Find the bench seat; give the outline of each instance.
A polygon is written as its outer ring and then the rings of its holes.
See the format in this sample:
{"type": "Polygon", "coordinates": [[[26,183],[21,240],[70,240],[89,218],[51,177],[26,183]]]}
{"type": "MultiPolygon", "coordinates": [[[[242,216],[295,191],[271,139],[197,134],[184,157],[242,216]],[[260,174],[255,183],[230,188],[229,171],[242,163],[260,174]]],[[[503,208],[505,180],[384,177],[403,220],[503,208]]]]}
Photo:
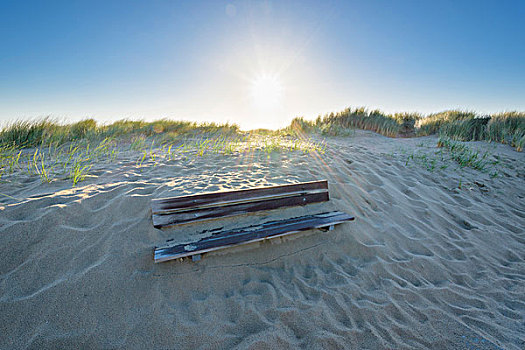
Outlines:
{"type": "Polygon", "coordinates": [[[354,218],[344,212],[336,211],[303,216],[284,220],[270,221],[261,224],[219,232],[195,242],[174,245],[155,248],[154,257],[155,262],[160,262],[187,257],[198,256],[201,254],[225,248],[284,236],[302,231],[313,229],[328,229],[333,226],[344,222],[354,220],[354,218]]]}

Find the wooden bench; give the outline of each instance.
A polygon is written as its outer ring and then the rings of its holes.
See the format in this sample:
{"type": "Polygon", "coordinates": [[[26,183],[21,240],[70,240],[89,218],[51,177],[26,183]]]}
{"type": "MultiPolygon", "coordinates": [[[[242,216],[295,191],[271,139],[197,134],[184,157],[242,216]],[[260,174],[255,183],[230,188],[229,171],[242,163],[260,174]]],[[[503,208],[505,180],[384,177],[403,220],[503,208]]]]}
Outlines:
{"type": "MultiPolygon", "coordinates": [[[[152,200],[152,218],[154,227],[161,228],[250,213],[263,210],[268,210],[324,202],[329,200],[327,180],[318,181],[224,192],[217,192],[161,199],[152,200]]],[[[262,224],[215,232],[195,242],[175,245],[169,240],[166,245],[155,249],[154,257],[155,263],[179,258],[190,257],[194,260],[198,260],[203,253],[238,245],[279,237],[298,232],[316,228],[324,230],[330,229],[337,224],[355,219],[346,213],[336,211],[315,214],[275,221],[269,221],[262,224]]]]}

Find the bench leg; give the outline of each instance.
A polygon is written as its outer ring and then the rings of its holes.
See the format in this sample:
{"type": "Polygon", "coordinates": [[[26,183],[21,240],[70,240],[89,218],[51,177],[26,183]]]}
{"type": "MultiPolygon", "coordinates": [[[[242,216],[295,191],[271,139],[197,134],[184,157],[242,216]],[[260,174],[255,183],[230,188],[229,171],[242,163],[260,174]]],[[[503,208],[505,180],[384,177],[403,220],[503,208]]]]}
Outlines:
{"type": "Polygon", "coordinates": [[[331,226],[322,227],[318,229],[321,230],[323,232],[331,231],[334,230],[335,225],[329,225],[331,226]]]}
{"type": "Polygon", "coordinates": [[[201,260],[201,256],[202,258],[201,254],[197,254],[192,256],[192,261],[195,262],[201,260]]]}

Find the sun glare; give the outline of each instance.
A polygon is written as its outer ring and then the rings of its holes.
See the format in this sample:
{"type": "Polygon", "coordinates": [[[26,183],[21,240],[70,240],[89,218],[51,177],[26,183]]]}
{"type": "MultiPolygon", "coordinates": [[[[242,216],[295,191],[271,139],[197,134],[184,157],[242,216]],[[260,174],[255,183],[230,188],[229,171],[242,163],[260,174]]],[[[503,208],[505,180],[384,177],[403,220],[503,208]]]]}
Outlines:
{"type": "Polygon", "coordinates": [[[253,80],[251,84],[251,95],[254,105],[258,108],[262,110],[272,110],[276,108],[280,105],[282,97],[283,89],[281,82],[277,76],[262,75],[253,80]]]}

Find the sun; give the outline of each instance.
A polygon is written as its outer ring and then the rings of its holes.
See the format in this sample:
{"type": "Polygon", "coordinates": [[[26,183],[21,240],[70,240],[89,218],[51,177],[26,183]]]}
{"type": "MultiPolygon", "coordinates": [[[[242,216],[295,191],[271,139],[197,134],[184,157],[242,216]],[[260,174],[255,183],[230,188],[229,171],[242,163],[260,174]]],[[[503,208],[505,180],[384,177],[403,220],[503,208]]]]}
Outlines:
{"type": "Polygon", "coordinates": [[[260,110],[267,111],[276,109],[281,103],[283,92],[283,87],[278,76],[272,75],[260,75],[252,81],[250,91],[253,103],[260,110]]]}

